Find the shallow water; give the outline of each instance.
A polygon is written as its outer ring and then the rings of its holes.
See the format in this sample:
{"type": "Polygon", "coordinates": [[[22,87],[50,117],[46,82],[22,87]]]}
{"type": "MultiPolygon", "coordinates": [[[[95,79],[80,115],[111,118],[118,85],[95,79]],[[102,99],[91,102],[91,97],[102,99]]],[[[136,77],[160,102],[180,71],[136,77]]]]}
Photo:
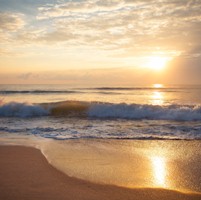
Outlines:
{"type": "Polygon", "coordinates": [[[138,187],[157,188],[163,188],[185,192],[201,192],[201,172],[200,168],[201,158],[201,154],[200,150],[201,146],[201,141],[146,141],[124,140],[107,140],[81,140],[49,142],[42,146],[42,151],[52,165],[69,175],[75,177],[99,183],[110,184],[121,186],[134,188],[138,187]]]}

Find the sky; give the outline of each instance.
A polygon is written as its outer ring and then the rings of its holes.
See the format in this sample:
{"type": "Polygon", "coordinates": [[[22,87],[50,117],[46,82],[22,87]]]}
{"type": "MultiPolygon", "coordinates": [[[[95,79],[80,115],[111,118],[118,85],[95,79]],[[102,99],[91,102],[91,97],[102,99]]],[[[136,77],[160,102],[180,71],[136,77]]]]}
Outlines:
{"type": "Polygon", "coordinates": [[[0,0],[0,84],[54,84],[87,85],[143,85],[156,83],[169,84],[201,84],[201,0],[0,0]]]}

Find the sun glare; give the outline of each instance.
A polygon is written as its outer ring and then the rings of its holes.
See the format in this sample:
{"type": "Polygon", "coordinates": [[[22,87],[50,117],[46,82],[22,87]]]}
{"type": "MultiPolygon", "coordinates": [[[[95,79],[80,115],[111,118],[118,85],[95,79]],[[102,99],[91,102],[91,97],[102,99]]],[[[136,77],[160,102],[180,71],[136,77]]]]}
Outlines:
{"type": "Polygon", "coordinates": [[[163,157],[155,156],[156,157],[152,157],[153,172],[154,174],[155,182],[156,186],[160,186],[165,187],[166,185],[166,170],[165,159],[163,157]]]}
{"type": "Polygon", "coordinates": [[[153,57],[149,57],[147,61],[146,66],[151,69],[158,71],[164,69],[166,65],[168,60],[170,60],[166,57],[154,56],[153,57]]]}
{"type": "Polygon", "coordinates": [[[163,88],[164,87],[163,84],[160,84],[156,83],[158,84],[153,84],[153,88],[163,88]]]}
{"type": "Polygon", "coordinates": [[[154,91],[151,97],[151,103],[154,105],[163,105],[164,103],[164,98],[163,93],[156,91],[154,91]]]}

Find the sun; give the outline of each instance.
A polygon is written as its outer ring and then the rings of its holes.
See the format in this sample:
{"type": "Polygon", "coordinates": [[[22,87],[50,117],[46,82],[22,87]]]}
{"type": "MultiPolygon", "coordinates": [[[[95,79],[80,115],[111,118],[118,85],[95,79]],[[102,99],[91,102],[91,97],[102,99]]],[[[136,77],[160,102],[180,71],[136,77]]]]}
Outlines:
{"type": "Polygon", "coordinates": [[[149,57],[147,58],[146,67],[147,67],[154,70],[159,71],[164,69],[169,59],[170,58],[157,56],[151,56],[153,57],[149,57]]]}

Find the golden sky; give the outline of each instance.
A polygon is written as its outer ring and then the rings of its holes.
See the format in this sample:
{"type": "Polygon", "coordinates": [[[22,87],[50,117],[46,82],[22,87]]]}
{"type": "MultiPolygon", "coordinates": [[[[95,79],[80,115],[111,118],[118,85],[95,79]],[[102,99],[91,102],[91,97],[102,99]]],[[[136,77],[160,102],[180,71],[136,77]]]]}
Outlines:
{"type": "Polygon", "coordinates": [[[193,84],[201,83],[201,0],[39,0],[0,0],[0,83],[5,84],[12,83],[16,84],[21,83],[27,84],[40,83],[87,84],[124,85],[145,84],[157,83],[174,84],[178,83],[193,84]]]}

